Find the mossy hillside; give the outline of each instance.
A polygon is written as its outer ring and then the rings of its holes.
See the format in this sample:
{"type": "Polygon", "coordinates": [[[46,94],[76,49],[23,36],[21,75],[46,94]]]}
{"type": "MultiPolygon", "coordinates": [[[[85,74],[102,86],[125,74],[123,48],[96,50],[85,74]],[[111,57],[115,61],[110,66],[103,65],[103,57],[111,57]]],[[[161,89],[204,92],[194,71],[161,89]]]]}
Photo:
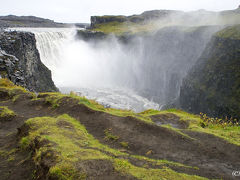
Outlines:
{"type": "Polygon", "coordinates": [[[177,163],[171,162],[164,160],[155,160],[140,156],[133,156],[108,147],[108,146],[102,144],[91,135],[87,131],[83,125],[78,121],[65,114],[55,118],[51,117],[40,117],[27,120],[25,124],[28,128],[28,135],[22,138],[20,142],[21,149],[33,148],[36,144],[41,144],[40,148],[36,149],[34,156],[35,163],[40,165],[45,158],[52,159],[53,163],[51,165],[48,173],[48,177],[55,177],[61,179],[85,179],[89,174],[82,169],[77,164],[91,160],[105,160],[110,161],[116,171],[121,173],[124,175],[128,174],[139,179],[160,179],[158,177],[180,179],[204,179],[197,176],[187,175],[182,173],[178,173],[168,168],[158,169],[154,169],[134,166],[127,160],[129,157],[150,162],[151,163],[159,165],[166,165],[178,166],[188,168],[193,168],[177,163]]]}
{"type": "Polygon", "coordinates": [[[6,106],[0,106],[0,120],[5,121],[11,120],[12,119],[16,116],[15,112],[11,110],[6,106]]]}
{"type": "MultiPolygon", "coordinates": [[[[176,116],[180,117],[180,121],[184,121],[188,123],[189,125],[186,130],[188,130],[212,134],[225,140],[233,144],[239,145],[240,147],[240,126],[238,125],[227,125],[227,123],[224,127],[222,124],[210,124],[207,126],[203,128],[201,124],[203,120],[201,119],[200,115],[196,115],[185,112],[181,110],[175,109],[170,109],[162,111],[152,110],[148,110],[141,113],[143,116],[148,117],[159,114],[164,114],[171,113],[176,115],[176,116]]],[[[182,130],[164,125],[163,126],[171,129],[176,131],[189,138],[192,138],[187,135],[182,130]]]]}
{"type": "Polygon", "coordinates": [[[18,97],[19,98],[21,95],[25,95],[23,94],[30,96],[28,97],[36,98],[36,97],[35,93],[28,91],[24,88],[20,86],[18,86],[13,83],[9,80],[5,78],[1,78],[0,81],[0,86],[2,93],[4,92],[7,94],[3,95],[3,98],[10,98],[14,100],[12,101],[16,101],[18,97]]]}
{"type": "MultiPolygon", "coordinates": [[[[171,172],[172,166],[188,168],[196,168],[186,166],[181,164],[164,160],[156,160],[147,158],[144,156],[135,156],[127,154],[128,148],[125,143],[121,144],[122,141],[113,141],[114,143],[118,143],[120,149],[114,149],[100,143],[95,139],[99,143],[89,147],[88,145],[88,141],[81,137],[80,133],[76,135],[76,127],[71,122],[69,123],[67,119],[72,118],[66,115],[59,117],[43,117],[41,121],[40,120],[37,127],[35,123],[39,118],[32,118],[32,124],[26,124],[30,133],[21,139],[21,148],[35,151],[34,158],[35,162],[38,167],[44,162],[49,166],[51,170],[48,175],[64,179],[69,179],[84,178],[88,175],[86,171],[78,166],[78,164],[88,161],[102,160],[102,161],[111,163],[115,170],[124,174],[126,174],[124,167],[121,171],[116,165],[115,160],[121,160],[129,170],[128,162],[132,165],[129,174],[136,177],[141,176],[143,180],[148,175],[144,169],[151,169],[152,174],[155,174],[155,169],[160,169],[159,174],[164,177],[163,172],[167,173],[171,172]],[[81,152],[86,153],[86,158],[82,159],[77,157],[81,152]],[[162,171],[163,166],[170,168],[170,171],[162,171]],[[88,156],[93,153],[93,159],[88,160],[88,156]],[[141,162],[142,165],[135,164],[136,160],[141,162]],[[82,139],[84,143],[87,141],[86,146],[82,146],[82,139]],[[140,174],[140,175],[134,173],[137,168],[140,174]],[[58,157],[64,157],[64,161],[60,158],[58,157]],[[60,147],[65,146],[72,148],[60,147]],[[126,149],[123,152],[122,148],[126,149]],[[52,121],[56,121],[51,124],[52,121]],[[43,129],[38,131],[37,129],[43,129]]],[[[122,117],[131,116],[135,117],[144,122],[154,124],[151,119],[151,116],[159,114],[166,114],[173,113],[181,119],[181,120],[189,122],[189,126],[186,130],[182,129],[170,128],[170,130],[186,134],[186,131],[194,131],[210,133],[216,135],[220,134],[219,137],[224,138],[228,141],[237,144],[239,141],[239,131],[238,127],[226,126],[223,127],[216,124],[210,124],[203,128],[201,125],[202,118],[198,115],[194,115],[175,109],[170,109],[165,111],[149,110],[139,113],[135,113],[130,111],[116,110],[104,107],[93,100],[89,100],[84,97],[79,97],[72,93],[69,95],[65,95],[58,93],[42,93],[33,101],[39,101],[42,105],[43,101],[51,105],[56,103],[56,106],[52,106],[54,112],[59,112],[54,110],[66,104],[73,103],[79,103],[97,111],[108,112],[117,114],[122,117]],[[216,132],[209,132],[213,127],[216,132]],[[191,129],[192,126],[196,126],[191,129]]],[[[112,136],[116,135],[109,130],[110,134],[104,134],[112,136]]],[[[14,89],[14,85],[10,88],[5,88],[9,90],[14,89]]],[[[82,122],[80,117],[79,121],[73,120],[77,123],[82,122]]],[[[150,150],[145,154],[149,157],[150,150]]],[[[17,105],[19,103],[13,102],[10,103],[17,105]]],[[[25,101],[30,101],[30,99],[22,99],[25,101]]],[[[179,174],[179,172],[176,176],[176,180],[179,174]]],[[[47,109],[51,111],[51,107],[47,109]]],[[[183,172],[189,172],[184,170],[183,172]]]]}
{"type": "Polygon", "coordinates": [[[169,168],[165,167],[161,169],[153,169],[149,168],[137,167],[133,165],[126,160],[119,159],[115,159],[114,163],[115,167],[115,169],[121,172],[126,174],[130,174],[139,179],[146,180],[155,180],[163,179],[161,180],[168,179],[179,179],[186,180],[188,179],[203,180],[208,178],[204,178],[197,176],[184,174],[182,173],[175,174],[177,173],[175,172],[169,168]]]}
{"type": "MultiPolygon", "coordinates": [[[[130,116],[138,119],[147,123],[153,124],[155,123],[151,120],[151,116],[158,114],[172,113],[179,117],[180,117],[180,121],[186,121],[189,125],[187,129],[188,130],[207,133],[212,134],[219,137],[224,139],[233,144],[240,145],[240,126],[231,126],[223,127],[220,125],[213,124],[206,127],[205,128],[201,127],[202,118],[198,115],[191,114],[180,110],[174,109],[170,109],[162,111],[154,110],[150,109],[140,113],[135,113],[132,111],[126,110],[122,110],[110,108],[106,108],[102,105],[93,100],[90,100],[84,97],[78,96],[73,92],[68,95],[59,93],[39,93],[38,98],[34,98],[31,100],[37,100],[40,98],[44,98],[46,103],[50,103],[54,109],[60,106],[62,100],[67,97],[71,101],[76,101],[80,104],[83,104],[90,108],[94,110],[108,113],[117,116],[125,117],[130,116]]],[[[25,93],[29,93],[34,96],[36,96],[32,93],[27,91],[23,88],[15,85],[6,79],[0,79],[0,88],[4,88],[11,94],[17,95],[17,92],[25,93]]],[[[184,137],[191,138],[183,131],[173,127],[165,126],[165,128],[169,128],[184,136],[184,137]]]]}
{"type": "Polygon", "coordinates": [[[236,25],[234,26],[230,26],[220,31],[215,35],[218,37],[223,38],[227,38],[240,40],[240,25],[236,25]]]}
{"type": "Polygon", "coordinates": [[[7,106],[0,106],[0,118],[2,118],[11,116],[15,116],[17,115],[13,112],[15,111],[10,110],[7,106]]]}

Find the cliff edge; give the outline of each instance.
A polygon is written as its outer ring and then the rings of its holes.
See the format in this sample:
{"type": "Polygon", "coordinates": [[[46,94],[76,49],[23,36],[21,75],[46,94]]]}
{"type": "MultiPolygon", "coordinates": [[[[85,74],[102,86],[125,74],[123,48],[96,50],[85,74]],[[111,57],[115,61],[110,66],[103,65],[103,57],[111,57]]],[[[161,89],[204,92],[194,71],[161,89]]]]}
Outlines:
{"type": "Polygon", "coordinates": [[[36,42],[34,34],[27,32],[18,32],[15,31],[11,32],[1,32],[0,35],[0,76],[8,78],[16,84],[20,85],[32,91],[41,92],[58,91],[52,80],[51,75],[51,71],[41,62],[40,58],[39,53],[36,47],[36,42]]]}

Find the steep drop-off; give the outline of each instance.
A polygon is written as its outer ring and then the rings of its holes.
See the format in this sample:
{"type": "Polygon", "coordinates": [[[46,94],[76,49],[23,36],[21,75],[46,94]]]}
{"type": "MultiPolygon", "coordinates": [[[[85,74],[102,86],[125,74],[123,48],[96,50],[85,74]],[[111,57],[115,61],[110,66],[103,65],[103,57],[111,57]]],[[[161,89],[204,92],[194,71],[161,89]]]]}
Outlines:
{"type": "Polygon", "coordinates": [[[240,25],[228,27],[214,35],[211,41],[208,45],[200,58],[184,80],[181,88],[180,99],[181,107],[186,110],[195,113],[201,112],[206,113],[211,116],[220,117],[224,117],[226,116],[240,119],[240,105],[239,101],[240,97],[240,25]]]}
{"type": "Polygon", "coordinates": [[[136,91],[143,96],[153,100],[161,105],[167,105],[175,103],[179,95],[180,86],[183,78],[191,67],[195,64],[213,34],[222,27],[218,26],[183,27],[179,26],[177,27],[165,27],[155,32],[130,34],[112,35],[108,35],[101,32],[79,31],[77,35],[80,39],[87,41],[97,50],[100,49],[104,52],[108,53],[111,58],[104,68],[107,69],[112,62],[116,62],[112,66],[115,70],[109,69],[111,77],[119,86],[125,86],[136,91]],[[109,53],[113,46],[120,50],[113,53],[109,53]]]}
{"type": "Polygon", "coordinates": [[[25,32],[18,32],[15,31],[11,32],[4,32],[0,33],[0,46],[2,54],[0,64],[1,62],[1,76],[7,77],[15,83],[23,86],[32,91],[40,92],[53,91],[57,91],[57,89],[53,82],[51,78],[51,71],[41,62],[38,51],[36,47],[36,42],[34,34],[25,32]]]}

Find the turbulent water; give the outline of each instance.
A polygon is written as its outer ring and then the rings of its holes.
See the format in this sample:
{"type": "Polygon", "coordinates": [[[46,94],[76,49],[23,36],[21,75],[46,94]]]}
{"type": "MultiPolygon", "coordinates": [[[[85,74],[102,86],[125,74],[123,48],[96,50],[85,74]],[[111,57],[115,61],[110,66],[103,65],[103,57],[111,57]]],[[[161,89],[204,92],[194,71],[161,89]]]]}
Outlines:
{"type": "Polygon", "coordinates": [[[138,112],[148,109],[160,109],[163,107],[176,105],[179,94],[182,81],[188,71],[197,61],[214,32],[219,28],[213,26],[207,27],[171,27],[163,28],[154,33],[133,37],[126,43],[113,36],[100,41],[88,42],[76,38],[77,29],[71,28],[31,28],[17,29],[20,30],[29,31],[35,34],[37,46],[42,61],[52,72],[53,80],[63,93],[67,93],[71,91],[77,92],[81,95],[91,99],[94,99],[107,107],[111,107],[123,109],[130,109],[138,112]]]}
{"type": "Polygon", "coordinates": [[[76,29],[66,28],[21,28],[20,30],[33,32],[35,35],[37,45],[40,55],[41,60],[52,72],[53,79],[57,87],[64,93],[68,93],[72,91],[78,92],[78,95],[85,96],[90,99],[93,99],[107,107],[123,109],[129,109],[138,112],[148,109],[159,109],[160,105],[152,101],[139,95],[134,89],[127,85],[128,78],[132,76],[129,74],[123,73],[124,71],[133,73],[133,62],[131,62],[131,55],[126,54],[123,50],[114,43],[114,49],[111,45],[101,44],[101,46],[95,47],[88,43],[80,40],[76,40],[75,37],[76,29]]]}

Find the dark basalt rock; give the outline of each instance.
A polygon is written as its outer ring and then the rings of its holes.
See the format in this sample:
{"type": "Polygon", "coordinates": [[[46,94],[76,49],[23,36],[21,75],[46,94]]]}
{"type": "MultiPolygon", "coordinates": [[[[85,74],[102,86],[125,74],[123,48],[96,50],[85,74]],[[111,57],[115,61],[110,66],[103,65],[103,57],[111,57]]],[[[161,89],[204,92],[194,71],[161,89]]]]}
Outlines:
{"type": "Polygon", "coordinates": [[[8,78],[16,84],[23,86],[29,90],[39,92],[54,91],[58,91],[52,80],[51,75],[51,71],[41,62],[40,58],[39,53],[36,47],[36,42],[34,34],[27,32],[18,32],[14,31],[12,32],[1,32],[0,35],[0,73],[2,77],[8,78]]]}
{"type": "Polygon", "coordinates": [[[94,42],[103,40],[109,38],[113,37],[117,38],[120,42],[128,44],[130,41],[138,36],[143,35],[141,34],[132,34],[124,33],[120,35],[110,34],[106,34],[102,32],[97,31],[83,30],[78,30],[76,36],[76,38],[81,40],[88,41],[92,41],[94,42]]]}
{"type": "Polygon", "coordinates": [[[23,70],[18,70],[20,69],[18,65],[19,60],[14,56],[10,55],[6,53],[2,50],[0,50],[0,73],[1,77],[7,78],[11,80],[13,83],[24,87],[27,87],[27,85],[25,81],[24,76],[23,70]]]}
{"type": "Polygon", "coordinates": [[[197,113],[203,112],[210,116],[215,117],[224,117],[226,116],[240,119],[240,68],[240,37],[238,38],[237,34],[240,29],[238,25],[234,28],[230,29],[226,29],[216,34],[208,45],[200,58],[184,80],[181,88],[180,97],[180,103],[182,108],[190,112],[197,113]]]}
{"type": "Polygon", "coordinates": [[[82,30],[78,30],[76,36],[79,39],[81,39],[85,41],[98,40],[102,40],[106,38],[108,36],[105,33],[96,31],[82,30]]]}

